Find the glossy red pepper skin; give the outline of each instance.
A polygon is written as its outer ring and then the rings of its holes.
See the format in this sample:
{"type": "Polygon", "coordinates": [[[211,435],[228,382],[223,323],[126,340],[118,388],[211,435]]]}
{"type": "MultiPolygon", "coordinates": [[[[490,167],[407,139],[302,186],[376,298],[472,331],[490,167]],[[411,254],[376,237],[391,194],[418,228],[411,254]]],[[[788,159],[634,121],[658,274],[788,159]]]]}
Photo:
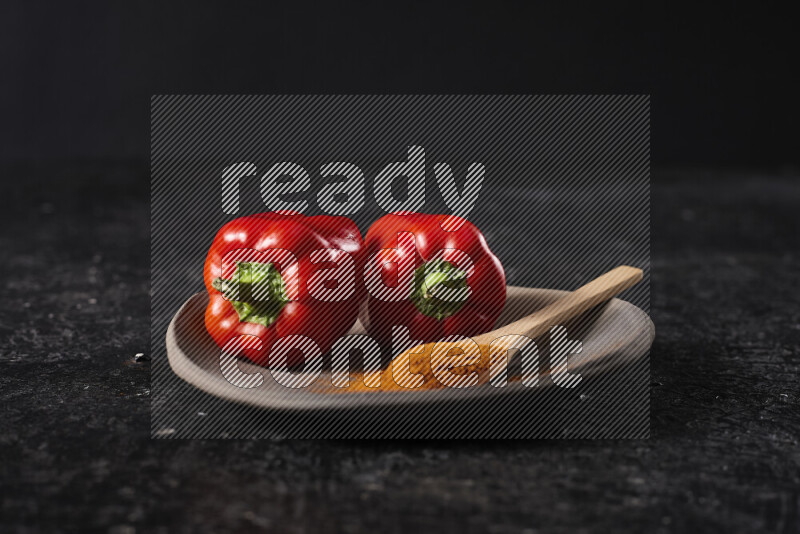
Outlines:
{"type": "MultiPolygon", "coordinates": [[[[411,340],[426,342],[436,341],[450,335],[474,336],[491,330],[503,309],[506,297],[506,284],[504,270],[498,258],[491,252],[483,235],[475,225],[465,220],[458,230],[450,232],[442,229],[442,221],[453,216],[410,213],[405,215],[389,214],[376,221],[368,231],[365,240],[369,258],[382,249],[398,248],[398,232],[409,232],[415,235],[415,267],[418,268],[430,261],[436,253],[444,249],[456,249],[468,254],[474,266],[474,273],[466,279],[472,292],[462,308],[449,317],[438,319],[423,314],[410,298],[397,302],[386,302],[368,293],[368,332],[384,346],[391,346],[393,326],[407,326],[411,340]]],[[[397,263],[387,263],[381,265],[383,282],[388,287],[397,287],[397,263]]]]}
{"type": "MultiPolygon", "coordinates": [[[[292,212],[266,213],[238,218],[224,225],[218,232],[209,250],[204,268],[204,282],[209,295],[209,301],[205,316],[206,329],[221,349],[232,339],[242,335],[258,336],[262,343],[262,349],[246,348],[239,353],[260,365],[268,365],[271,348],[278,338],[291,335],[302,335],[313,339],[324,353],[330,350],[333,343],[353,326],[365,294],[362,274],[366,250],[359,230],[349,218],[334,216],[306,216],[292,212]],[[288,250],[296,257],[299,275],[298,298],[285,304],[275,321],[269,326],[241,321],[231,302],[214,285],[214,279],[228,278],[235,267],[228,260],[223,273],[223,260],[236,249],[267,250],[276,248],[288,250]],[[338,249],[349,253],[355,262],[355,291],[348,299],[335,302],[320,301],[309,293],[308,280],[316,272],[335,265],[326,262],[312,263],[310,253],[320,249],[338,249]]],[[[295,365],[304,361],[300,351],[291,351],[288,356],[288,365],[295,365]]],[[[254,253],[236,258],[242,261],[254,261],[258,255],[254,253]]],[[[281,272],[283,280],[287,279],[287,272],[281,272]]]]}

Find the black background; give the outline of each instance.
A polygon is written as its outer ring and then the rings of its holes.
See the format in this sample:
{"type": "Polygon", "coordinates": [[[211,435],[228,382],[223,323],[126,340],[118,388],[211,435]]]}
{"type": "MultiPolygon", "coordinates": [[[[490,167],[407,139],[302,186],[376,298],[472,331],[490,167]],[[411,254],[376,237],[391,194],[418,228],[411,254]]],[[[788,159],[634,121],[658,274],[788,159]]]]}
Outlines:
{"type": "Polygon", "coordinates": [[[794,51],[796,39],[789,14],[781,4],[690,3],[684,6],[662,2],[460,2],[456,3],[224,2],[10,2],[0,6],[0,108],[2,138],[0,156],[4,161],[43,158],[148,158],[149,98],[152,94],[453,93],[576,94],[652,94],[653,164],[658,165],[780,166],[798,163],[794,120],[797,114],[794,51]]]}
{"type": "MultiPolygon", "coordinates": [[[[800,418],[797,371],[800,366],[800,194],[796,127],[796,24],[781,5],[568,2],[368,4],[234,2],[0,2],[0,229],[3,305],[0,309],[0,532],[396,532],[769,532],[800,532],[800,418]],[[150,351],[149,96],[168,93],[648,93],[652,95],[651,314],[657,333],[651,352],[650,440],[438,441],[151,440],[151,362],[133,355],[150,351]]],[[[204,409],[186,416],[219,420],[230,406],[185,386],[204,409]]]]}

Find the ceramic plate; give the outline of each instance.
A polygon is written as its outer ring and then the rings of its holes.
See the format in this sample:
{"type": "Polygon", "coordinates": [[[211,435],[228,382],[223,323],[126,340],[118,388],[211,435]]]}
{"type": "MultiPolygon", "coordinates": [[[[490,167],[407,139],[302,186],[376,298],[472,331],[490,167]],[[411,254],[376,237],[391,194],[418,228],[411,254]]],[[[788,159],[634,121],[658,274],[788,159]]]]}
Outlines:
{"type": "MultiPolygon", "coordinates": [[[[267,369],[240,359],[239,368],[244,373],[261,373],[265,379],[259,387],[250,389],[239,388],[226,381],[220,370],[220,350],[205,330],[204,315],[208,295],[200,293],[191,297],[172,319],[167,332],[166,343],[169,362],[175,373],[185,381],[208,393],[224,399],[267,409],[310,410],[342,409],[411,404],[449,402],[461,399],[476,399],[508,395],[530,394],[555,385],[541,372],[538,386],[531,388],[512,378],[504,388],[485,384],[458,390],[450,389],[398,392],[345,393],[331,385],[330,371],[326,368],[312,386],[306,389],[289,389],[275,382],[267,369]]],[[[654,326],[645,312],[630,303],[617,299],[612,300],[566,324],[571,339],[581,340],[582,353],[570,356],[570,372],[590,376],[598,374],[612,373],[645,357],[654,339],[654,326]]],[[[532,313],[564,295],[563,291],[509,286],[506,305],[496,327],[505,325],[532,313]]],[[[547,340],[536,339],[542,368],[547,366],[547,340]]],[[[361,322],[357,322],[349,333],[365,333],[361,322]]],[[[515,364],[512,357],[508,375],[514,377],[515,364]]]]}

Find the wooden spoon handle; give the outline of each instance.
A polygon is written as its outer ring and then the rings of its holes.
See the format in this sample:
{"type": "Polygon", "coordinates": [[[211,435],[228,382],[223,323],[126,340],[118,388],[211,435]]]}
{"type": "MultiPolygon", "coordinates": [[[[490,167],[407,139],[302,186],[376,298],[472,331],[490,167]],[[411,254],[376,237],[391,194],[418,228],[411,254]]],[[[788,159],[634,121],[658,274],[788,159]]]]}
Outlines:
{"type": "Polygon", "coordinates": [[[559,325],[612,298],[642,280],[643,274],[641,269],[628,266],[619,266],[540,310],[530,315],[496,330],[473,338],[478,344],[487,344],[499,337],[509,334],[521,334],[534,338],[546,333],[552,326],[559,325]]]}

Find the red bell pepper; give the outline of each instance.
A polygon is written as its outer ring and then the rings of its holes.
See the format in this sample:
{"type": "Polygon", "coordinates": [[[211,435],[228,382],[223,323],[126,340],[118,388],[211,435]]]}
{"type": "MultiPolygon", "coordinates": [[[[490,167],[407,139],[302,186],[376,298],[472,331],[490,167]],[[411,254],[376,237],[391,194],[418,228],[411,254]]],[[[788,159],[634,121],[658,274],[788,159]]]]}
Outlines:
{"type": "Polygon", "coordinates": [[[499,260],[490,250],[482,233],[470,222],[451,215],[408,214],[394,213],[383,217],[372,225],[365,238],[369,260],[366,269],[368,296],[368,329],[370,334],[384,345],[391,345],[393,326],[406,326],[412,340],[424,342],[436,341],[450,335],[472,336],[491,330],[505,305],[506,291],[504,270],[499,260]],[[395,292],[390,298],[381,293],[377,278],[385,287],[382,293],[395,292]],[[457,227],[456,231],[446,231],[443,226],[450,229],[457,227]]]}
{"type": "MultiPolygon", "coordinates": [[[[238,218],[224,225],[217,234],[208,253],[204,269],[204,282],[209,295],[209,301],[205,316],[206,329],[222,349],[233,339],[243,335],[255,336],[261,340],[260,349],[245,342],[240,353],[256,363],[268,365],[271,347],[280,336],[303,335],[313,340],[323,353],[329,351],[333,343],[350,329],[357,318],[360,305],[364,298],[363,269],[365,257],[365,247],[359,230],[349,218],[334,216],[306,216],[292,212],[260,214],[238,218]]],[[[294,365],[303,361],[300,351],[290,351],[287,365],[294,365]]]]}

